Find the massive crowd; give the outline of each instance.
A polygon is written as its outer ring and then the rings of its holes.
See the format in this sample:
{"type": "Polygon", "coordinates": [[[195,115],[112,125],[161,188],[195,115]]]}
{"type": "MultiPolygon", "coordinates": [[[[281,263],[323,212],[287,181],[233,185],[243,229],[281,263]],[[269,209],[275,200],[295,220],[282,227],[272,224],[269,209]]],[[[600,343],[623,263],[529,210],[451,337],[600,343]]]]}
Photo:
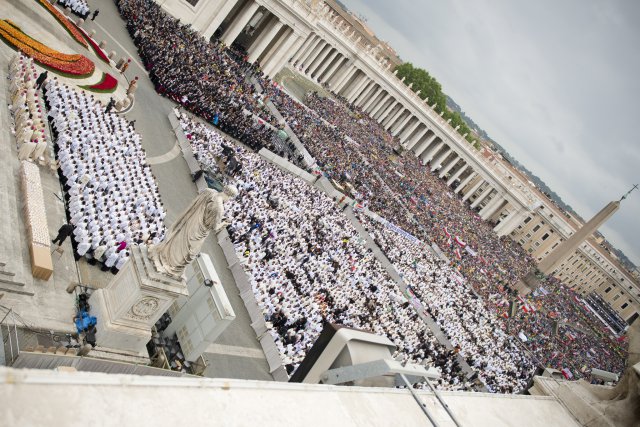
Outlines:
{"type": "Polygon", "coordinates": [[[423,242],[418,240],[411,240],[363,214],[359,214],[359,219],[365,226],[370,235],[400,273],[403,279],[424,306],[426,310],[446,333],[448,338],[472,367],[478,369],[480,378],[490,392],[512,392],[520,390],[525,387],[536,366],[505,331],[504,326],[486,306],[483,299],[477,295],[462,276],[443,261],[437,258],[423,242]]]}
{"type": "Polygon", "coordinates": [[[554,278],[547,278],[541,287],[525,299],[526,309],[520,310],[514,319],[514,324],[526,339],[524,346],[533,353],[539,364],[559,369],[568,369],[575,378],[591,379],[591,368],[596,368],[616,373],[622,372],[626,358],[626,341],[622,338],[613,338],[610,330],[594,316],[581,297],[554,278]],[[558,331],[554,334],[554,325],[558,321],[558,331]]]}
{"type": "MultiPolygon", "coordinates": [[[[157,91],[254,149],[272,145],[274,129],[280,126],[265,107],[266,99],[272,100],[327,176],[344,186],[364,205],[425,242],[435,242],[450,258],[449,266],[443,266],[439,261],[424,269],[450,294],[434,291],[429,283],[415,280],[414,290],[425,300],[434,299],[432,304],[425,304],[455,342],[459,351],[483,374],[481,377],[492,391],[516,390],[521,387],[532,366],[512,342],[498,332],[487,332],[491,325],[505,331],[508,301],[514,297],[510,287],[533,267],[535,262],[510,238],[501,238],[430,170],[412,155],[399,156],[392,150],[399,142],[374,120],[344,100],[334,100],[308,94],[304,106],[261,78],[258,68],[244,61],[243,51],[208,41],[164,12],[151,0],[119,0],[119,7],[157,91]],[[470,286],[451,289],[451,278],[459,277],[470,286]],[[458,314],[452,305],[464,300],[464,313],[458,314]],[[251,80],[261,82],[265,90],[262,95],[257,92],[251,80]],[[466,242],[469,251],[461,251],[453,237],[466,242]]],[[[405,353],[407,341],[415,349],[415,336],[420,336],[428,348],[436,344],[428,333],[418,328],[409,334],[393,332],[394,316],[384,316],[379,326],[374,316],[382,316],[377,305],[379,289],[393,286],[379,277],[366,273],[378,269],[377,262],[355,245],[353,232],[324,197],[270,167],[254,155],[241,150],[238,154],[242,167],[236,177],[241,183],[241,199],[231,203],[235,224],[232,234],[251,274],[255,292],[273,326],[290,371],[295,369],[320,322],[329,319],[386,333],[400,345],[402,354],[411,354],[415,360],[433,356],[426,353],[405,353]],[[336,254],[343,254],[342,262],[353,263],[352,268],[362,276],[353,280],[340,263],[334,264],[336,254]],[[356,291],[351,303],[351,291],[334,287],[337,276],[347,281],[356,291]],[[316,201],[309,212],[299,199],[300,193],[316,201]],[[354,316],[348,311],[352,304],[362,303],[365,307],[354,316]],[[337,237],[331,226],[343,225],[348,232],[337,237]],[[312,283],[322,286],[322,295],[313,292],[312,283]],[[288,210],[284,217],[279,216],[279,210],[288,210]]],[[[531,322],[521,314],[510,320],[509,326],[535,338],[524,343],[532,351],[533,357],[556,366],[576,368],[581,359],[576,354],[583,346],[564,346],[574,352],[559,360],[553,347],[562,335],[555,335],[545,342],[535,341],[546,334],[537,334],[534,325],[539,324],[539,331],[547,331],[549,323],[542,308],[530,317],[538,320],[531,322]]],[[[222,144],[208,133],[191,140],[202,164],[212,169],[222,144]]],[[[559,303],[571,297],[569,291],[555,283],[548,284],[559,303]]],[[[613,364],[593,357],[592,365],[619,367],[625,351],[621,350],[613,364]]],[[[456,369],[451,367],[443,383],[460,384],[456,369]]],[[[381,300],[381,307],[395,307],[394,300],[381,300]]],[[[445,363],[442,349],[436,350],[442,367],[445,363]]],[[[397,309],[398,317],[405,319],[412,316],[397,309]]],[[[571,309],[558,307],[559,314],[571,309]]],[[[603,341],[604,349],[614,344],[603,341]]],[[[391,242],[386,251],[393,254],[391,242]]]]}
{"type": "MultiPolygon", "coordinates": [[[[476,295],[480,296],[493,316],[506,323],[509,301],[515,297],[511,287],[534,266],[534,262],[517,243],[507,237],[498,238],[492,230],[492,226],[484,221],[463,202],[449,187],[414,156],[397,157],[392,150],[398,142],[376,122],[357,109],[342,102],[309,94],[303,106],[274,88],[270,95],[291,126],[298,134],[328,176],[336,181],[353,185],[356,197],[361,199],[362,204],[426,242],[435,242],[448,256],[452,268],[456,270],[468,281],[476,295]],[[466,244],[472,251],[462,250],[455,237],[466,244]]],[[[612,368],[616,372],[620,372],[624,364],[625,352],[623,347],[602,332],[603,325],[596,321],[583,330],[584,339],[573,339],[578,335],[570,333],[568,341],[563,335],[548,335],[543,344],[528,341],[525,346],[535,350],[535,357],[542,365],[579,371],[576,376],[589,377],[590,367],[612,368]],[[568,353],[562,353],[556,349],[565,349],[568,353]]],[[[543,318],[548,310],[533,313],[522,312],[516,319],[512,319],[513,329],[531,333],[540,340],[541,336],[531,330],[535,324],[544,324],[544,330],[550,330],[553,318],[543,318]]],[[[561,317],[571,318],[570,313],[575,310],[573,293],[555,280],[547,285],[556,297],[554,306],[561,317]]]]}
{"type": "Polygon", "coordinates": [[[86,19],[90,12],[89,4],[84,0],[58,0],[58,4],[59,4],[66,8],[67,7],[75,14],[79,16],[84,19],[86,19]]]}
{"type": "Polygon", "coordinates": [[[186,109],[217,126],[226,133],[255,149],[271,145],[274,130],[267,123],[277,128],[279,124],[264,105],[261,94],[256,91],[251,80],[254,70],[253,66],[245,62],[241,62],[242,56],[216,43],[209,43],[199,34],[163,12],[157,4],[150,0],[121,0],[119,8],[151,79],[159,93],[181,104],[186,109]]]}
{"type": "MultiPolygon", "coordinates": [[[[226,215],[231,221],[229,232],[249,277],[257,300],[265,315],[289,373],[294,372],[318,336],[326,322],[337,323],[368,330],[388,336],[398,347],[396,357],[404,361],[433,364],[441,369],[443,375],[440,386],[447,389],[461,389],[469,386],[451,352],[438,343],[433,335],[404,297],[401,291],[369,251],[335,201],[298,178],[282,171],[257,155],[240,148],[235,148],[235,156],[244,165],[234,177],[241,194],[225,206],[226,215]]],[[[222,154],[231,144],[210,128],[182,116],[181,122],[198,160],[209,168],[217,168],[222,154]]]]}
{"type": "Polygon", "coordinates": [[[52,131],[56,141],[56,153],[59,163],[61,180],[64,185],[69,221],[74,227],[74,247],[76,254],[103,263],[104,269],[111,269],[115,272],[124,265],[129,256],[128,247],[135,244],[158,242],[165,234],[164,220],[165,214],[156,183],[141,146],[140,137],[125,119],[105,109],[93,96],[76,90],[52,78],[46,82],[45,98],[52,131]]]}

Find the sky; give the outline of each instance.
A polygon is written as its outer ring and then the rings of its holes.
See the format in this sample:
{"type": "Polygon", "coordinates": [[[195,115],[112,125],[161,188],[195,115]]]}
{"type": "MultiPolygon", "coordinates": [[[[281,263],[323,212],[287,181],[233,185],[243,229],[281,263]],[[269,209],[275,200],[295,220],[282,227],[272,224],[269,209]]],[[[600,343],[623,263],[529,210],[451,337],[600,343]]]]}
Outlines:
{"type": "MultiPolygon", "coordinates": [[[[368,24],[380,39],[389,42],[403,60],[425,69],[441,83],[443,88],[479,126],[521,163],[538,176],[587,221],[609,201],[618,199],[640,180],[640,93],[640,19],[640,1],[634,0],[418,0],[341,0],[351,11],[366,18],[368,24]]],[[[621,208],[600,230],[614,246],[624,251],[631,261],[640,267],[640,191],[636,191],[623,201],[621,208]]]]}

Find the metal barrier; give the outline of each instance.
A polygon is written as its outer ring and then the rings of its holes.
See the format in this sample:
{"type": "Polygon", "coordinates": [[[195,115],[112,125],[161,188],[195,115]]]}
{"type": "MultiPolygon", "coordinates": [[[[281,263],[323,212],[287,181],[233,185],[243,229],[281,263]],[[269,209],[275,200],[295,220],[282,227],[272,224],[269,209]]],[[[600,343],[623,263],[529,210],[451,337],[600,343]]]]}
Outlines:
{"type": "Polygon", "coordinates": [[[266,358],[270,372],[275,381],[283,382],[287,382],[289,378],[273,336],[269,331],[262,311],[258,305],[247,274],[243,268],[243,263],[238,257],[232,242],[227,231],[223,229],[218,234],[218,243],[222,250],[227,262],[230,271],[238,288],[239,294],[242,299],[251,321],[251,325],[261,346],[266,358]]]}
{"type": "Polygon", "coordinates": [[[13,364],[20,354],[18,332],[15,316],[15,312],[9,308],[0,321],[0,335],[2,338],[3,344],[0,348],[0,365],[12,366],[13,364]]]}

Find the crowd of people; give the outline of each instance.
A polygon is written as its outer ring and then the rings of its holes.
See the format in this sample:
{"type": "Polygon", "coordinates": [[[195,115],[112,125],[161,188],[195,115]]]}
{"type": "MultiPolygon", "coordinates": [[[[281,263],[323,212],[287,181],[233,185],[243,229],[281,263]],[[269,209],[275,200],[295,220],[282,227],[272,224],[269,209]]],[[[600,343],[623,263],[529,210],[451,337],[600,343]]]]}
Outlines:
{"type": "Polygon", "coordinates": [[[45,132],[44,106],[38,90],[46,78],[46,73],[39,74],[36,69],[33,60],[19,53],[11,59],[9,66],[9,77],[10,81],[9,90],[10,102],[9,106],[14,124],[12,131],[16,138],[19,160],[36,161],[43,158],[48,144],[48,139],[45,132]]]}
{"type": "Polygon", "coordinates": [[[514,326],[523,334],[524,345],[534,356],[539,364],[560,370],[565,369],[571,372],[572,378],[584,378],[591,381],[591,369],[595,368],[616,373],[622,372],[627,355],[625,339],[612,337],[611,331],[599,320],[595,317],[583,299],[556,279],[552,277],[544,280],[540,288],[525,298],[524,305],[513,319],[514,326]]]}
{"type": "Polygon", "coordinates": [[[105,112],[104,106],[93,96],[60,83],[54,77],[45,84],[45,96],[51,128],[56,143],[55,150],[59,165],[59,175],[64,186],[68,218],[73,227],[73,244],[76,255],[94,261],[101,262],[104,270],[111,269],[115,274],[129,258],[129,248],[136,244],[158,243],[163,237],[165,232],[164,220],[165,212],[154,177],[146,160],[140,137],[125,119],[112,112],[105,112]]]}
{"type": "Polygon", "coordinates": [[[491,392],[511,393],[523,390],[535,369],[535,365],[505,331],[504,326],[486,306],[483,299],[478,296],[464,278],[444,261],[436,257],[423,241],[411,240],[364,214],[360,213],[358,217],[374,240],[399,272],[406,283],[424,306],[426,311],[433,317],[446,334],[448,338],[470,365],[478,370],[480,379],[491,392]]]}
{"type": "MultiPolygon", "coordinates": [[[[473,211],[426,165],[413,156],[397,156],[393,149],[399,143],[388,132],[364,113],[340,100],[322,98],[315,93],[307,94],[304,106],[274,87],[269,95],[328,177],[348,188],[353,187],[352,195],[360,200],[362,204],[423,241],[436,243],[449,257],[452,267],[468,280],[475,293],[485,300],[488,308],[498,318],[506,318],[509,302],[514,298],[513,285],[535,266],[534,261],[517,243],[507,237],[497,238],[491,225],[484,221],[473,211]],[[471,249],[462,251],[462,245],[471,249]]],[[[624,351],[620,351],[614,364],[603,359],[593,358],[590,365],[621,367],[624,362],[624,351]]],[[[545,356],[537,359],[550,362],[556,352],[551,344],[540,347],[545,356]]],[[[580,358],[570,356],[561,363],[550,363],[555,367],[570,366],[575,369],[580,358]]],[[[566,288],[553,287],[566,303],[572,297],[566,288]]],[[[611,339],[604,337],[600,340],[613,356],[611,339]]],[[[511,320],[519,325],[521,330],[526,330],[527,319],[511,320]]],[[[589,369],[580,364],[580,369],[588,374],[589,369]]]]}
{"type": "Polygon", "coordinates": [[[66,8],[67,7],[75,14],[79,16],[84,19],[86,19],[90,12],[90,8],[88,4],[85,0],[58,0],[58,4],[66,8]]]}
{"type": "MultiPolygon", "coordinates": [[[[410,154],[401,157],[394,151],[399,141],[364,112],[342,99],[329,99],[310,92],[301,104],[261,77],[256,65],[246,63],[246,54],[238,47],[227,47],[218,42],[208,42],[191,29],[165,13],[152,0],[119,0],[119,8],[157,91],[255,150],[272,146],[274,132],[281,126],[264,106],[268,99],[274,103],[326,175],[345,188],[363,205],[425,242],[434,243],[448,256],[450,263],[446,267],[437,262],[431,268],[444,289],[450,289],[451,277],[460,277],[466,284],[451,295],[437,294],[442,303],[425,304],[440,323],[451,322],[449,334],[473,366],[483,371],[482,380],[495,391],[512,391],[521,388],[532,366],[512,341],[487,331],[488,325],[496,325],[504,331],[509,303],[515,296],[511,286],[535,267],[535,262],[518,244],[507,237],[496,237],[491,225],[484,221],[427,166],[410,154]],[[465,299],[465,314],[457,314],[451,305],[457,299],[465,299]],[[499,340],[504,349],[484,349],[491,340],[499,340]],[[469,316],[477,320],[476,330],[464,328],[469,316]],[[265,91],[258,94],[254,82],[259,82],[265,91]],[[494,351],[506,351],[501,359],[494,351]],[[474,338],[473,331],[484,334],[474,338]]],[[[329,290],[332,278],[341,273],[340,266],[309,263],[309,259],[317,260],[320,255],[337,253],[333,246],[335,237],[322,224],[330,220],[337,221],[328,205],[318,199],[318,208],[323,207],[327,220],[305,211],[299,214],[301,223],[295,222],[296,215],[278,218],[279,205],[290,196],[297,201],[298,183],[289,183],[279,170],[269,168],[255,156],[241,150],[238,178],[244,190],[239,201],[232,202],[234,214],[239,215],[233,235],[256,280],[254,288],[273,325],[290,370],[294,369],[309,342],[305,332],[313,328],[306,323],[312,316],[305,305],[305,322],[297,323],[301,317],[291,315],[292,306],[285,296],[296,295],[300,304],[308,297],[322,308],[322,319],[335,319],[386,330],[386,326],[370,326],[374,311],[357,320],[338,309],[338,314],[325,308],[327,300],[343,302],[329,290]],[[324,297],[313,294],[303,284],[315,283],[319,276],[326,280],[324,297]],[[274,235],[281,235],[290,244],[298,244],[295,256],[276,244],[274,235]],[[281,277],[291,265],[304,272],[301,276],[281,277]],[[294,230],[289,233],[288,226],[303,228],[309,234],[302,242],[294,230]],[[263,172],[277,182],[266,181],[258,176],[263,172]],[[240,207],[249,208],[253,214],[245,215],[240,207]],[[279,274],[271,268],[276,264],[282,269],[279,274]],[[311,244],[311,236],[322,236],[311,244]]],[[[198,158],[207,168],[216,166],[212,158],[220,149],[210,135],[191,140],[198,158]]],[[[533,350],[534,358],[554,364],[553,340],[542,345],[532,340],[524,343],[533,350]]],[[[375,262],[356,250],[350,235],[339,249],[346,251],[352,258],[366,260],[354,267],[375,268],[375,262]]],[[[527,328],[528,318],[517,316],[508,322],[526,335],[542,336],[527,328]]],[[[414,288],[420,294],[435,298],[433,287],[418,281],[414,288]]],[[[572,296],[565,287],[550,285],[561,301],[572,296]]],[[[569,354],[559,365],[575,368],[580,358],[569,354]]],[[[356,279],[350,283],[357,289],[363,285],[356,279]]],[[[307,188],[302,192],[309,197],[322,197],[309,193],[307,188]]],[[[540,328],[546,330],[549,323],[545,320],[540,328]]],[[[375,282],[376,290],[387,285],[375,282]]],[[[374,291],[366,298],[378,298],[374,291]]],[[[591,367],[603,360],[595,358],[591,367]]],[[[300,209],[297,202],[290,210],[300,209]]],[[[605,348],[611,348],[609,343],[602,341],[605,348]]],[[[619,359],[610,367],[619,366],[619,359]]],[[[542,316],[542,310],[533,316],[542,316]]]]}
{"type": "MultiPolygon", "coordinates": [[[[438,366],[443,374],[439,386],[445,389],[464,389],[470,386],[451,352],[439,343],[371,252],[366,249],[361,238],[335,201],[303,181],[268,163],[259,156],[240,147],[234,147],[236,157],[242,164],[241,171],[233,177],[241,194],[225,205],[225,214],[231,223],[228,228],[236,250],[250,278],[251,285],[289,373],[293,373],[319,335],[325,323],[330,322],[373,331],[389,337],[398,347],[396,356],[399,360],[438,366]]],[[[216,131],[183,115],[179,117],[184,131],[191,143],[195,156],[207,168],[218,169],[223,151],[232,147],[216,131]]]]}
{"type": "Polygon", "coordinates": [[[118,4],[120,12],[127,24],[128,29],[157,92],[179,103],[187,110],[199,116],[218,127],[224,132],[257,150],[264,146],[271,147],[274,131],[279,125],[264,104],[262,96],[255,88],[251,80],[256,70],[254,66],[243,60],[244,56],[235,49],[226,48],[220,43],[210,43],[189,27],[164,12],[156,2],[149,0],[121,0],[118,4]]]}

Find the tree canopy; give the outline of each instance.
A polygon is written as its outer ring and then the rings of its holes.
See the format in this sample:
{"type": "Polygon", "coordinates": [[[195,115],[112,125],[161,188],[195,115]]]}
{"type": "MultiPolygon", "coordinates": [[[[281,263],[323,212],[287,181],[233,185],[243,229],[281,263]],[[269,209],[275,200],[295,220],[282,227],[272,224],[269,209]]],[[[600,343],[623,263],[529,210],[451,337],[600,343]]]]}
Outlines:
{"type": "Polygon", "coordinates": [[[424,69],[420,68],[414,67],[412,63],[406,62],[396,67],[397,75],[399,79],[405,78],[404,84],[408,86],[412,84],[411,89],[415,92],[421,91],[418,96],[422,99],[428,98],[429,105],[437,104],[434,108],[438,114],[443,112],[443,118],[446,120],[452,119],[450,123],[454,129],[459,126],[458,132],[461,136],[467,134],[466,138],[469,142],[473,142],[473,136],[469,127],[457,111],[452,111],[447,108],[445,95],[442,91],[442,87],[440,83],[424,69]]]}

